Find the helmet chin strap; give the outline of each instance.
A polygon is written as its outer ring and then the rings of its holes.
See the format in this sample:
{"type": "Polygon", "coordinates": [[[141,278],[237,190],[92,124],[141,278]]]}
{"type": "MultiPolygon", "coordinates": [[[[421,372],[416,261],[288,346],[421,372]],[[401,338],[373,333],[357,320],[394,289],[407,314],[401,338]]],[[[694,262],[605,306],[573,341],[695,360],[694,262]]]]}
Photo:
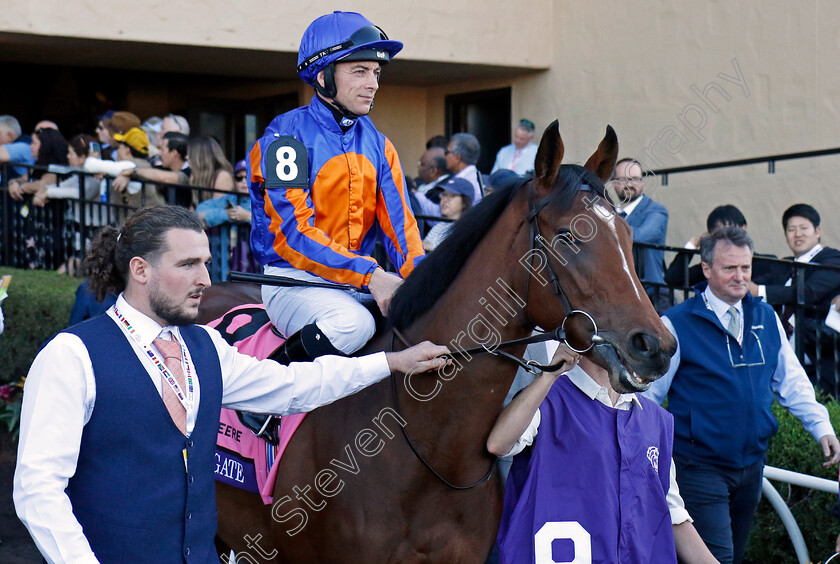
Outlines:
{"type": "Polygon", "coordinates": [[[344,117],[354,120],[361,116],[353,112],[348,109],[334,98],[326,98],[320,93],[316,87],[316,91],[323,102],[337,109],[340,114],[344,117]]]}

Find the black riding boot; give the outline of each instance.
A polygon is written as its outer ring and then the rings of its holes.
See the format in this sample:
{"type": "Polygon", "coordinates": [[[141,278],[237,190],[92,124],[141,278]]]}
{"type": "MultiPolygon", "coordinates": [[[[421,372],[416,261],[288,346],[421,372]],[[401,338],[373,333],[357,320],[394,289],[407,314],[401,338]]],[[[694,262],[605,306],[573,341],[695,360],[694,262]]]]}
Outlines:
{"type": "Polygon", "coordinates": [[[312,323],[304,327],[286,340],[284,344],[272,353],[269,358],[285,365],[295,362],[309,362],[320,356],[331,355],[347,356],[340,351],[336,349],[316,324],[312,323]]]}
{"type": "MultiPolygon", "coordinates": [[[[336,348],[314,323],[304,327],[298,332],[288,338],[285,343],[273,352],[268,358],[285,365],[295,362],[306,362],[311,361],[320,356],[331,355],[347,356],[336,348]]],[[[257,436],[276,446],[279,442],[278,433],[280,417],[243,412],[237,412],[240,421],[257,436]]]]}

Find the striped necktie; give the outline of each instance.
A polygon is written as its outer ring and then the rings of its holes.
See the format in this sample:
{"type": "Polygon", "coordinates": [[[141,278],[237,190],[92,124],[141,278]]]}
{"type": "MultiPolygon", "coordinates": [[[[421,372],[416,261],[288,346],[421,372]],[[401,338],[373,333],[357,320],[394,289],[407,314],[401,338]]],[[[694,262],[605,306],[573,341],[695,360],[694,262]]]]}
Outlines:
{"type": "Polygon", "coordinates": [[[728,310],[727,310],[730,316],[727,328],[727,330],[731,335],[737,339],[739,338],[740,330],[740,313],[738,309],[734,306],[730,306],[728,310]]]}
{"type": "MultiPolygon", "coordinates": [[[[173,335],[171,341],[159,337],[152,342],[164,357],[164,363],[181,388],[182,392],[186,393],[185,379],[182,366],[181,347],[173,335]]],[[[162,398],[173,421],[182,434],[186,435],[186,410],[165,378],[161,374],[162,398]]]]}

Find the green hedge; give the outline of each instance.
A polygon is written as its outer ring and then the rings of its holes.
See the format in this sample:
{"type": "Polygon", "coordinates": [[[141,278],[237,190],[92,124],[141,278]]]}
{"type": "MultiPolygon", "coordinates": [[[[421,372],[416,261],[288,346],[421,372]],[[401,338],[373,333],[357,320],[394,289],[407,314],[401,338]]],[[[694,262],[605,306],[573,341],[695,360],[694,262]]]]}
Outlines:
{"type": "Polygon", "coordinates": [[[71,310],[75,297],[75,292],[80,283],[79,279],[49,271],[40,271],[18,270],[0,266],[0,274],[12,274],[12,280],[7,297],[1,305],[5,319],[5,330],[0,339],[0,383],[16,381],[25,376],[34,358],[42,345],[56,333],[67,327],[71,310]]]}
{"type": "MultiPolygon", "coordinates": [[[[838,500],[838,495],[793,486],[779,482],[772,482],[791,510],[801,530],[813,562],[820,562],[829,557],[834,551],[835,542],[840,531],[840,520],[829,512],[838,500]]],[[[780,423],[779,431],[771,441],[768,453],[768,465],[833,480],[838,479],[838,467],[823,468],[824,457],[819,446],[803,428],[799,421],[779,405],[775,403],[774,412],[780,423]]],[[[751,535],[746,557],[748,562],[759,563],[797,563],[796,556],[791,541],[778,516],[768,501],[762,498],[751,535]]],[[[840,405],[836,400],[826,401],[821,399],[828,409],[833,427],[840,430],[840,405]]]]}

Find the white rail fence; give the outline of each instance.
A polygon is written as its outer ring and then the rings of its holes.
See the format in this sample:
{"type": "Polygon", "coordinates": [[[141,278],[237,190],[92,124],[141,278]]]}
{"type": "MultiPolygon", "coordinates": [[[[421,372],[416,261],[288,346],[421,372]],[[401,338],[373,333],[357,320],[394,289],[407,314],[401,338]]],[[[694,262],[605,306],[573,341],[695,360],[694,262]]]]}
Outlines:
{"type": "Polygon", "coordinates": [[[762,490],[763,494],[771,504],[780,517],[792,541],[799,564],[811,564],[811,560],[801,532],[790,510],[781,496],[769,480],[784,482],[793,485],[814,489],[831,493],[838,495],[838,482],[836,481],[798,473],[770,466],[765,466],[762,490]]]}

